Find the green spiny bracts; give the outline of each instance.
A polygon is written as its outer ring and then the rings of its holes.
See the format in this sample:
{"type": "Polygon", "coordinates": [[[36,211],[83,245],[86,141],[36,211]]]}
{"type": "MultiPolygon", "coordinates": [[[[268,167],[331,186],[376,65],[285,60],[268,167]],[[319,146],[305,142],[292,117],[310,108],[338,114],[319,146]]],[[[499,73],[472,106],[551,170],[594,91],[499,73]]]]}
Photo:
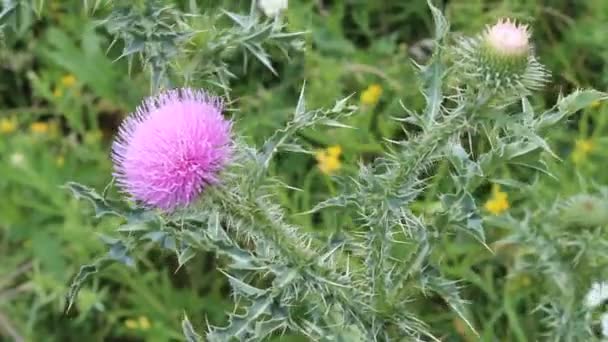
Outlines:
{"type": "Polygon", "coordinates": [[[584,194],[578,194],[567,200],[561,207],[561,216],[564,222],[572,226],[588,227],[603,226],[608,224],[608,200],[599,196],[584,194]]]}
{"type": "Polygon", "coordinates": [[[470,80],[477,88],[495,92],[509,93],[522,91],[527,92],[541,88],[546,82],[548,74],[544,68],[536,59],[533,48],[529,41],[530,35],[527,26],[518,24],[512,20],[507,19],[498,21],[495,25],[487,27],[485,31],[476,37],[461,39],[456,50],[458,57],[458,63],[465,79],[470,80]]]}

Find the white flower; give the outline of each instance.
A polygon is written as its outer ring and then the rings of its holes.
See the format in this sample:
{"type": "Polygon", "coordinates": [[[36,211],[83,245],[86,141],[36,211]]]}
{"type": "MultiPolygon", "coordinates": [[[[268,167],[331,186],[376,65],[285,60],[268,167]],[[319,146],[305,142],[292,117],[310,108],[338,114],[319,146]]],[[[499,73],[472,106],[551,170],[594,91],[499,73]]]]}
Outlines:
{"type": "Polygon", "coordinates": [[[601,330],[602,334],[604,337],[608,337],[608,313],[603,313],[600,317],[601,330]]]}
{"type": "Polygon", "coordinates": [[[592,285],[585,298],[585,304],[590,310],[600,305],[608,299],[608,282],[597,282],[592,285]]]}
{"type": "Polygon", "coordinates": [[[10,156],[10,164],[15,167],[19,167],[23,165],[25,161],[25,157],[22,153],[16,152],[10,156]]]}
{"type": "Polygon", "coordinates": [[[288,8],[288,0],[259,0],[258,3],[259,6],[266,16],[271,17],[275,17],[288,8]]]}
{"type": "Polygon", "coordinates": [[[506,55],[527,55],[529,50],[529,34],[527,26],[518,24],[510,19],[502,20],[488,28],[485,33],[485,40],[494,51],[506,55]]]}

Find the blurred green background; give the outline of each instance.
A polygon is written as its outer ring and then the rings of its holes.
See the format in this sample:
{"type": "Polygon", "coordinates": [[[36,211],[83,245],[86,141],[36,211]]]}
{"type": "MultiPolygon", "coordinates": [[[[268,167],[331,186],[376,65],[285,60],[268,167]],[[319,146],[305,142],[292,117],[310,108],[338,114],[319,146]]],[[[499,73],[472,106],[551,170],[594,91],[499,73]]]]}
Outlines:
{"type": "MultiPolygon", "coordinates": [[[[78,268],[106,251],[101,234],[111,234],[116,222],[95,219],[91,209],[77,201],[60,186],[72,180],[103,190],[112,181],[109,147],[119,123],[149,92],[150,79],[140,66],[118,59],[122,46],[112,46],[112,37],[95,23],[108,12],[102,5],[95,13],[84,9],[82,0],[42,1],[39,13],[24,10],[5,18],[0,51],[0,341],[177,341],[182,339],[180,323],[185,312],[201,332],[207,323],[222,324],[232,307],[227,284],[215,267],[214,255],[199,255],[185,267],[178,269],[175,256],[155,249],[153,244],[138,256],[136,269],[113,265],[84,286],[75,309],[64,315],[64,294],[78,268]]],[[[239,58],[229,62],[238,79],[231,82],[236,130],[252,143],[260,144],[292,114],[303,79],[307,81],[306,94],[309,107],[330,106],[336,99],[355,93],[353,99],[361,108],[349,122],[358,130],[305,131],[301,136],[311,148],[320,150],[315,156],[297,154],[281,155],[272,170],[280,179],[305,191],[277,194],[290,214],[305,212],[337,190],[330,174],[353,171],[359,161],[369,160],[384,150],[383,139],[400,135],[400,127],[388,118],[404,115],[399,101],[414,109],[423,105],[411,59],[422,62],[428,57],[433,26],[426,0],[359,0],[290,0],[286,14],[289,31],[306,31],[306,53],[294,54],[287,61],[277,50],[273,63],[280,76],[275,76],[261,65],[253,63],[245,74],[239,58]]],[[[552,104],[560,93],[580,87],[608,88],[608,0],[450,0],[443,5],[455,33],[474,34],[505,15],[530,25],[539,57],[553,74],[551,84],[533,100],[538,104],[552,104]]],[[[535,315],[528,316],[541,289],[533,288],[531,277],[508,277],[511,260],[507,250],[493,255],[478,244],[466,242],[446,249],[446,260],[451,260],[449,276],[466,280],[464,297],[476,302],[470,309],[483,340],[536,340],[542,328],[535,315]]],[[[561,181],[543,180],[539,197],[552,198],[576,193],[593,183],[606,184],[607,155],[606,106],[596,104],[576,116],[568,125],[552,133],[551,145],[563,159],[550,166],[561,181]]],[[[432,324],[432,331],[447,341],[471,341],[475,338],[447,308],[442,315],[430,314],[421,318],[432,324]]],[[[335,210],[312,216],[294,216],[291,220],[310,230],[342,225],[335,210]]],[[[248,11],[249,1],[196,1],[200,9],[248,11]]],[[[535,199],[518,198],[516,190],[507,188],[511,210],[519,210],[535,199]]]]}

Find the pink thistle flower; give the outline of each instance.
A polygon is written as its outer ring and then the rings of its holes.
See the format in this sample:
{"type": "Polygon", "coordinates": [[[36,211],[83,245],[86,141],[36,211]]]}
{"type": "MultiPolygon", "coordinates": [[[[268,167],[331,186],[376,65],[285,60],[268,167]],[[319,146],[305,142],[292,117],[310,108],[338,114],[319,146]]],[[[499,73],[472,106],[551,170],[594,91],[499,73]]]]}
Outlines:
{"type": "Polygon", "coordinates": [[[211,96],[200,90],[188,89],[173,89],[149,98],[142,103],[122,124],[112,147],[112,156],[117,182],[132,198],[146,206],[158,208],[169,211],[193,202],[207,185],[218,182],[218,174],[228,162],[232,151],[231,136],[232,123],[222,116],[222,103],[220,99],[211,96]]]}
{"type": "Polygon", "coordinates": [[[519,56],[528,54],[530,46],[529,42],[530,36],[527,25],[520,25],[509,19],[500,19],[495,25],[488,27],[484,35],[486,43],[497,53],[508,56],[519,56]]]}

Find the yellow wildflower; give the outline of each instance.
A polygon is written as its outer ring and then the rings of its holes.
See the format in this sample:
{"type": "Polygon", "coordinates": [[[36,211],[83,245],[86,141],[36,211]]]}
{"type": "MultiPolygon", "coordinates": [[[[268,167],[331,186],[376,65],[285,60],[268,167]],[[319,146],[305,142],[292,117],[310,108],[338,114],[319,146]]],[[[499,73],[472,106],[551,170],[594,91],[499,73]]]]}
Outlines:
{"type": "Polygon", "coordinates": [[[135,330],[148,330],[151,326],[151,324],[149,320],[146,316],[139,316],[137,320],[133,319],[129,319],[125,320],[125,325],[128,329],[135,330]]]}
{"type": "Polygon", "coordinates": [[[341,162],[339,158],[342,152],[341,146],[335,145],[322,150],[317,151],[315,155],[316,161],[317,159],[319,169],[324,173],[329,175],[333,173],[341,168],[341,162]]]}
{"type": "Polygon", "coordinates": [[[371,84],[361,95],[360,100],[363,105],[372,106],[376,104],[378,102],[383,90],[381,86],[378,84],[371,84]]]}
{"type": "Polygon", "coordinates": [[[30,130],[32,133],[39,134],[43,134],[48,133],[50,127],[48,123],[44,122],[35,122],[30,125],[30,130]]]}
{"type": "Polygon", "coordinates": [[[92,131],[88,131],[85,135],[84,140],[86,144],[94,144],[101,140],[102,136],[102,132],[99,130],[90,130],[92,131]]]}
{"type": "Polygon", "coordinates": [[[72,74],[67,74],[61,78],[61,83],[64,87],[68,88],[73,86],[75,85],[77,80],[76,79],[72,74]]]}
{"type": "Polygon", "coordinates": [[[151,326],[150,322],[147,317],[143,316],[140,316],[138,320],[139,324],[139,328],[142,330],[148,330],[151,326]]]}
{"type": "Polygon", "coordinates": [[[591,108],[595,109],[599,107],[600,107],[601,103],[601,101],[597,100],[595,101],[593,101],[590,106],[591,106],[591,108]]]}
{"type": "Polygon", "coordinates": [[[59,98],[57,97],[61,97],[63,94],[63,92],[60,88],[56,87],[53,92],[53,96],[59,98]]]}
{"type": "Polygon", "coordinates": [[[579,163],[586,159],[586,158],[595,148],[595,143],[590,139],[576,139],[575,144],[574,150],[572,153],[572,158],[575,163],[579,163]]]}
{"type": "Polygon", "coordinates": [[[57,166],[60,167],[64,166],[65,162],[65,159],[63,155],[59,155],[56,159],[55,161],[57,166]]]}
{"type": "Polygon", "coordinates": [[[492,188],[492,194],[491,198],[486,201],[484,208],[489,212],[494,215],[498,215],[506,211],[509,207],[508,197],[506,193],[500,190],[500,186],[495,184],[492,188]]]}
{"type": "Polygon", "coordinates": [[[333,145],[335,146],[328,147],[326,150],[328,155],[332,157],[339,158],[342,152],[342,150],[341,146],[337,145],[333,145]]]}
{"type": "Polygon", "coordinates": [[[8,134],[13,132],[15,131],[17,127],[17,123],[15,118],[3,118],[1,119],[0,120],[0,133],[8,134]]]}
{"type": "Polygon", "coordinates": [[[61,132],[61,128],[58,122],[54,120],[49,122],[48,123],[49,127],[48,131],[49,131],[50,136],[54,137],[58,137],[61,132]]]}
{"type": "Polygon", "coordinates": [[[136,329],[140,326],[139,325],[137,321],[132,319],[129,319],[125,320],[125,326],[129,329],[135,330],[136,329]]]}

